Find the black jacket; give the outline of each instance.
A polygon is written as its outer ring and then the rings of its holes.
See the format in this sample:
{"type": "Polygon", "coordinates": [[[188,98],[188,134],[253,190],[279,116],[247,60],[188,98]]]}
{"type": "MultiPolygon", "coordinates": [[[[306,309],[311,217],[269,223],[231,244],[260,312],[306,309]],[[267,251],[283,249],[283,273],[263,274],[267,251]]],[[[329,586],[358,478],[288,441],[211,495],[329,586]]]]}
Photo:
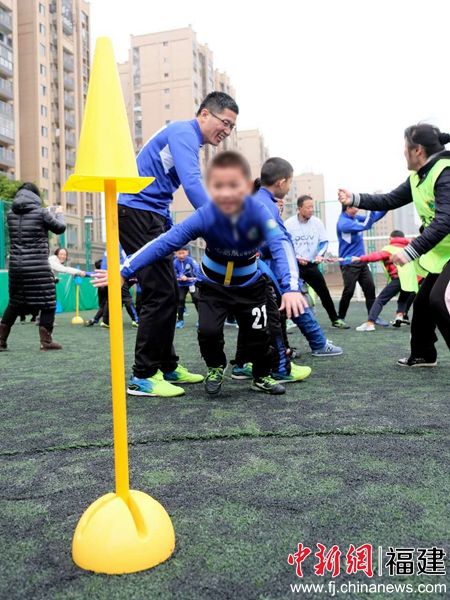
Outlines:
{"type": "MultiPolygon", "coordinates": [[[[446,235],[450,234],[450,168],[445,168],[437,179],[434,190],[435,194],[435,217],[419,236],[412,241],[405,249],[410,258],[414,259],[435,247],[446,235]]],[[[352,205],[371,210],[392,210],[413,202],[409,178],[390,193],[382,194],[354,194],[352,205]]],[[[440,158],[450,158],[450,151],[444,151],[437,154],[417,172],[422,182],[430,170],[440,158]]]]}
{"type": "Polygon", "coordinates": [[[49,251],[48,236],[49,231],[58,234],[63,233],[66,228],[62,214],[54,215],[42,207],[40,197],[28,190],[20,190],[15,197],[7,218],[10,238],[9,291],[10,304],[14,306],[30,306],[42,309],[53,309],[56,305],[55,282],[48,260],[49,251]]]}

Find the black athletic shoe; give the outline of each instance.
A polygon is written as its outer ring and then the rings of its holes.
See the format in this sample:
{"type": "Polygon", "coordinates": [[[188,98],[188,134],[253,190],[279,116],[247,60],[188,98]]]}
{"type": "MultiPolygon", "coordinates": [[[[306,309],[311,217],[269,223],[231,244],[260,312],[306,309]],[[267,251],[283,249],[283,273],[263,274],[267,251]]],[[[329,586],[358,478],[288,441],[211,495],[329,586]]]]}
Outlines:
{"type": "Polygon", "coordinates": [[[397,318],[391,321],[391,323],[392,327],[396,328],[400,328],[402,324],[402,320],[399,318],[397,318]]]}
{"type": "Polygon", "coordinates": [[[86,321],[85,326],[87,327],[91,327],[97,324],[98,322],[93,319],[89,319],[91,320],[86,321]]]}
{"type": "Polygon", "coordinates": [[[402,324],[409,325],[410,325],[410,321],[408,315],[406,314],[400,319],[402,324]]]}
{"type": "Polygon", "coordinates": [[[225,369],[222,367],[218,367],[216,368],[208,368],[208,372],[205,381],[205,388],[206,392],[210,395],[216,395],[220,394],[223,381],[224,377],[225,369]]]}
{"type": "Polygon", "coordinates": [[[280,395],[285,393],[285,389],[284,386],[270,376],[265,376],[267,377],[256,378],[253,380],[252,389],[254,390],[273,395],[280,395]]]}
{"type": "Polygon", "coordinates": [[[398,360],[397,363],[398,365],[404,367],[411,367],[415,368],[424,367],[435,367],[437,364],[437,360],[431,361],[421,358],[406,357],[398,360]]]}

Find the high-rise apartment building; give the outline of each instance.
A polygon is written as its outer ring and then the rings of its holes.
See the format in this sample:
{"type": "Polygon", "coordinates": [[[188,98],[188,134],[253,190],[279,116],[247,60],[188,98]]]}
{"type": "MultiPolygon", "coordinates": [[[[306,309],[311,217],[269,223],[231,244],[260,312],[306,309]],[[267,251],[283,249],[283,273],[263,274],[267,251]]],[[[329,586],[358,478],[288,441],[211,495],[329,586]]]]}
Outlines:
{"type": "Polygon", "coordinates": [[[316,214],[323,222],[326,227],[326,208],[325,195],[324,176],[321,174],[316,174],[311,172],[307,172],[294,176],[289,194],[286,199],[286,205],[285,212],[286,218],[295,214],[297,209],[297,200],[300,195],[308,195],[312,197],[315,203],[316,214]]]}
{"type": "MultiPolygon", "coordinates": [[[[191,27],[136,36],[132,36],[128,60],[118,65],[127,111],[137,152],[153,134],[171,121],[192,119],[204,97],[213,90],[224,91],[234,97],[235,92],[227,74],[214,69],[213,54],[209,47],[198,42],[196,34],[191,27]]],[[[193,209],[182,189],[176,192],[172,208],[174,219],[176,223],[186,217],[193,209]]],[[[213,155],[216,149],[206,144],[202,152],[202,161],[203,167],[213,155]]],[[[236,131],[219,148],[236,148],[237,143],[236,131]]]]}
{"type": "Polygon", "coordinates": [[[262,164],[269,158],[269,153],[261,133],[258,129],[254,129],[250,130],[237,130],[237,148],[247,159],[251,168],[252,176],[254,179],[260,176],[262,164]]]}
{"type": "Polygon", "coordinates": [[[0,173],[4,174],[9,177],[20,178],[20,149],[19,124],[18,62],[17,13],[16,0],[0,0],[0,7],[0,173]]]}
{"type": "Polygon", "coordinates": [[[62,193],[62,187],[74,168],[77,145],[88,84],[90,64],[90,37],[89,4],[84,0],[21,0],[17,3],[18,21],[19,61],[21,172],[22,179],[33,181],[42,189],[45,200],[48,204],[62,204],[66,216],[67,228],[64,242],[71,249],[72,259],[84,260],[84,244],[89,239],[95,254],[101,251],[101,201],[99,195],[86,193],[62,193]]]}

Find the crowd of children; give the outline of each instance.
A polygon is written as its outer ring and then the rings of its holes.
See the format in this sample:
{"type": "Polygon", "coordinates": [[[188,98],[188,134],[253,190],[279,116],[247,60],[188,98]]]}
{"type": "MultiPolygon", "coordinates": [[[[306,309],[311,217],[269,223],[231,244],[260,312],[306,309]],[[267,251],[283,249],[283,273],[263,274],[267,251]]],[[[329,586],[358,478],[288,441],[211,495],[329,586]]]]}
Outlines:
{"type": "MultiPolygon", "coordinates": [[[[285,199],[294,176],[291,164],[283,158],[269,158],[263,165],[260,179],[253,183],[248,162],[241,154],[231,151],[218,152],[208,164],[204,181],[200,170],[199,153],[202,144],[219,145],[234,129],[239,110],[233,98],[222,92],[212,92],[203,101],[194,120],[168,124],[147,142],[136,159],[141,176],[156,175],[156,181],[138,194],[119,195],[119,228],[121,249],[122,301],[137,331],[133,372],[126,387],[129,395],[174,397],[185,393],[181,385],[203,382],[208,395],[219,395],[229,361],[224,352],[224,325],[231,322],[239,327],[236,353],[232,362],[231,377],[238,380],[250,379],[254,390],[276,395],[285,393],[285,384],[305,380],[312,369],[295,364],[286,331],[286,320],[290,318],[307,341],[314,357],[334,358],[344,351],[327,339],[308,302],[307,285],[318,294],[334,328],[349,329],[345,319],[357,282],[363,291],[369,316],[357,331],[374,332],[384,306],[398,295],[394,327],[409,323],[408,311],[413,303],[411,354],[397,363],[402,366],[436,366],[436,327],[450,347],[450,153],[444,150],[450,136],[427,124],[407,128],[405,153],[412,176],[390,194],[354,194],[342,189],[338,191],[342,209],[337,225],[340,266],[345,287],[337,310],[320,266],[327,258],[328,236],[320,219],[315,216],[312,196],[301,196],[297,203],[297,214],[285,222],[282,217],[285,199]],[[402,231],[392,231],[388,244],[379,252],[365,254],[363,234],[388,211],[413,201],[424,228],[415,240],[407,240],[402,231]],[[198,312],[198,344],[207,368],[206,375],[192,373],[180,363],[173,344],[176,329],[184,328],[187,294],[198,312]],[[178,225],[172,226],[169,209],[175,190],[181,185],[196,211],[178,225]],[[386,271],[388,283],[376,298],[373,277],[367,265],[379,261],[386,271]],[[189,242],[202,237],[206,245],[200,266],[189,254],[189,242]],[[135,284],[137,289],[136,307],[129,289],[135,284]],[[369,209],[366,215],[359,215],[359,208],[369,209]]],[[[55,273],[64,272],[84,277],[87,273],[66,266],[67,251],[59,248],[49,259],[48,232],[63,233],[65,226],[61,210],[49,211],[42,207],[38,188],[26,183],[16,195],[8,220],[11,242],[9,278],[10,300],[0,323],[0,351],[6,350],[8,337],[16,318],[38,313],[41,350],[61,349],[52,338],[55,309],[55,273]]],[[[86,325],[108,327],[107,254],[96,265],[94,284],[98,289],[99,311],[86,325]]]]}

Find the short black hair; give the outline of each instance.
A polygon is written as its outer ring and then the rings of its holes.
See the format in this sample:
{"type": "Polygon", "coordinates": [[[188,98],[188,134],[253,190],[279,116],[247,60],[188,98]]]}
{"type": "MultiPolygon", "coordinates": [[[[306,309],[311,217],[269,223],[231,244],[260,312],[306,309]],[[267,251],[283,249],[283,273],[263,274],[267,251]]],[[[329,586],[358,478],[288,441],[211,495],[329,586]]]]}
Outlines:
{"type": "Polygon", "coordinates": [[[310,195],[306,195],[306,194],[298,197],[297,202],[297,208],[301,208],[303,204],[306,200],[313,200],[313,199],[310,195]]]}
{"type": "Polygon", "coordinates": [[[271,157],[265,161],[262,167],[260,180],[262,186],[271,186],[281,179],[289,179],[293,174],[293,166],[286,160],[279,157],[271,157]]]}
{"type": "Polygon", "coordinates": [[[400,230],[394,230],[390,233],[390,237],[392,238],[396,237],[400,237],[404,238],[405,236],[404,232],[400,230]]]}
{"type": "Polygon", "coordinates": [[[216,112],[220,114],[227,109],[233,112],[237,115],[239,114],[239,108],[237,104],[233,98],[229,95],[224,92],[215,91],[210,93],[204,98],[197,111],[196,116],[199,116],[203,109],[208,109],[209,111],[216,112]]]}
{"type": "Polygon", "coordinates": [[[409,148],[414,148],[420,145],[424,147],[427,157],[428,157],[445,149],[445,144],[450,143],[450,134],[442,132],[436,127],[427,123],[420,123],[406,128],[404,135],[409,148]]]}
{"type": "Polygon", "coordinates": [[[39,189],[34,183],[30,182],[24,182],[18,189],[18,191],[25,190],[27,190],[35,194],[39,197],[41,197],[41,193],[39,189]]]}
{"type": "Polygon", "coordinates": [[[251,168],[246,158],[238,152],[234,151],[224,151],[216,154],[212,159],[208,165],[207,172],[208,177],[213,169],[239,168],[246,179],[251,179],[251,168]]]}
{"type": "Polygon", "coordinates": [[[96,269],[100,269],[101,267],[102,261],[101,259],[97,259],[99,260],[95,261],[94,265],[96,269]]]}

